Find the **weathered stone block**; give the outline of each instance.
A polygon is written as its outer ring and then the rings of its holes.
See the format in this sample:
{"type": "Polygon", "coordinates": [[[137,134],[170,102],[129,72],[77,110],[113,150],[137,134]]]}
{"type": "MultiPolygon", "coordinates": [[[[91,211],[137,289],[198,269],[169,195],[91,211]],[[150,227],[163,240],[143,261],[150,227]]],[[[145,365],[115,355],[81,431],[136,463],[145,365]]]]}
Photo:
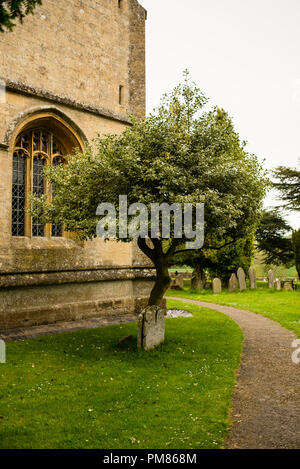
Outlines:
{"type": "Polygon", "coordinates": [[[191,279],[191,289],[203,289],[205,284],[205,280],[198,275],[193,275],[191,279]]]}
{"type": "Polygon", "coordinates": [[[255,289],[257,288],[256,277],[256,272],[254,268],[250,266],[248,274],[249,272],[250,285],[250,289],[255,289]]]}
{"type": "Polygon", "coordinates": [[[274,288],[274,272],[271,268],[268,273],[268,284],[269,288],[274,288]]]}
{"type": "Polygon", "coordinates": [[[229,280],[228,289],[229,292],[232,292],[237,290],[237,286],[238,282],[237,277],[235,273],[233,273],[230,278],[229,280]]]}
{"type": "Polygon", "coordinates": [[[292,286],[289,282],[285,282],[284,285],[284,290],[287,291],[293,291],[293,287],[292,286]]]}
{"type": "Polygon", "coordinates": [[[170,289],[175,290],[183,290],[184,288],[184,284],[183,275],[179,274],[177,274],[172,280],[171,282],[170,289]]]}
{"type": "Polygon", "coordinates": [[[281,281],[280,279],[276,279],[275,282],[275,289],[278,291],[282,290],[281,289],[281,281]]]}
{"type": "Polygon", "coordinates": [[[241,291],[247,290],[246,289],[246,276],[244,270],[241,268],[239,268],[237,274],[240,290],[241,291]]]}
{"type": "Polygon", "coordinates": [[[213,293],[216,294],[220,294],[222,291],[222,283],[220,279],[219,278],[215,278],[213,281],[213,293]]]}
{"type": "Polygon", "coordinates": [[[146,350],[152,350],[154,349],[164,342],[165,334],[165,311],[157,306],[149,306],[139,315],[138,326],[138,348],[146,350]]]}

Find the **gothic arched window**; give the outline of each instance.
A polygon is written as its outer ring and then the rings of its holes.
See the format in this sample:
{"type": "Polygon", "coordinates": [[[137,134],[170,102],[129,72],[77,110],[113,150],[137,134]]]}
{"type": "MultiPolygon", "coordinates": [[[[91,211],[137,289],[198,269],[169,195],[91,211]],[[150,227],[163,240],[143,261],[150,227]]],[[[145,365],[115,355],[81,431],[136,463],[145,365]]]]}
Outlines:
{"type": "Polygon", "coordinates": [[[66,154],[65,148],[54,134],[42,128],[39,128],[21,133],[17,138],[13,154],[13,171],[12,194],[12,236],[26,236],[41,237],[46,236],[61,237],[64,233],[61,225],[54,224],[50,225],[44,225],[38,220],[29,216],[26,210],[28,203],[28,194],[40,195],[47,194],[49,200],[55,195],[44,179],[44,167],[47,165],[55,166],[62,163],[66,154]]]}

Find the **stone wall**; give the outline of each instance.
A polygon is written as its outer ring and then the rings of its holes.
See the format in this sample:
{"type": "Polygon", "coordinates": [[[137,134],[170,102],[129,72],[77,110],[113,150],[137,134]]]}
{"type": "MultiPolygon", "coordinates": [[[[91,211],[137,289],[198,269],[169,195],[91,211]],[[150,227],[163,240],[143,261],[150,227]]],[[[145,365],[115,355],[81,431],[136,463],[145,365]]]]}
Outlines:
{"type": "Polygon", "coordinates": [[[86,318],[104,316],[124,315],[134,313],[138,315],[147,301],[154,278],[154,273],[148,269],[131,269],[99,269],[92,271],[79,271],[55,273],[33,274],[21,275],[23,274],[0,276],[0,330],[4,330],[19,327],[25,327],[64,321],[80,320],[86,318]]]}
{"type": "Polygon", "coordinates": [[[71,234],[63,238],[51,238],[11,237],[11,213],[12,155],[16,137],[28,122],[44,115],[60,123],[75,136],[83,149],[86,140],[91,140],[99,134],[120,133],[128,126],[127,110],[141,117],[145,112],[145,21],[146,13],[136,0],[124,0],[120,9],[117,0],[44,0],[42,6],[37,8],[34,16],[25,17],[23,25],[19,25],[12,31],[1,35],[0,54],[0,329],[12,327],[102,315],[139,312],[139,304],[144,304],[153,282],[152,266],[135,244],[96,241],[84,243],[77,242],[71,234]],[[122,103],[119,102],[119,91],[122,85],[122,103]],[[133,275],[131,266],[137,267],[133,275]],[[140,271],[141,266],[149,269],[140,271]]]}
{"type": "Polygon", "coordinates": [[[129,107],[131,112],[141,115],[145,109],[145,19],[146,13],[136,0],[123,0],[121,9],[116,0],[43,0],[43,5],[36,8],[35,14],[25,18],[23,25],[17,25],[13,32],[1,33],[0,62],[0,77],[50,93],[87,105],[91,105],[117,113],[124,112],[129,107]],[[119,104],[119,85],[124,87],[124,103],[119,104]]]}

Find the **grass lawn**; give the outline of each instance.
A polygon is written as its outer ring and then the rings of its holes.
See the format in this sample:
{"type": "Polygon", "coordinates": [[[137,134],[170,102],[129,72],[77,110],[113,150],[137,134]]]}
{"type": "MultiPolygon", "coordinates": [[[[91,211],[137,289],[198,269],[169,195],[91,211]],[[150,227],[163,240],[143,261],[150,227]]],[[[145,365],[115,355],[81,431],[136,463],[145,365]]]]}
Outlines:
{"type": "Polygon", "coordinates": [[[258,313],[278,322],[283,326],[294,331],[300,338],[300,289],[298,285],[298,291],[293,292],[285,291],[275,291],[275,289],[269,289],[267,285],[259,281],[258,289],[253,291],[249,290],[242,292],[239,291],[231,293],[225,290],[220,294],[216,295],[212,294],[211,290],[191,290],[187,287],[182,291],[168,291],[166,296],[175,296],[197,300],[210,302],[223,305],[228,305],[258,313]]]}
{"type": "Polygon", "coordinates": [[[136,324],[114,326],[7,343],[7,364],[0,364],[0,448],[96,448],[115,449],[142,448],[151,449],[220,448],[228,429],[228,416],[235,379],[235,372],[239,364],[243,338],[241,331],[235,323],[220,313],[179,302],[169,301],[169,308],[183,307],[195,313],[193,318],[167,319],[166,324],[166,343],[154,352],[136,351],[136,324]],[[133,340],[116,345],[119,339],[130,334],[134,335],[133,340]]]}

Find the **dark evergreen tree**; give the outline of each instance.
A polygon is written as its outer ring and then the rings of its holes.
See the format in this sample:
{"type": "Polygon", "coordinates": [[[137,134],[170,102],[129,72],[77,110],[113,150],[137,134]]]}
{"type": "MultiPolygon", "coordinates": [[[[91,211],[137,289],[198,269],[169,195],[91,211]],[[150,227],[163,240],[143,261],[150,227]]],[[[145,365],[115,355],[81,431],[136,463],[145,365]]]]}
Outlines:
{"type": "Polygon", "coordinates": [[[298,276],[300,279],[300,230],[296,230],[298,231],[294,231],[292,237],[292,242],[294,251],[296,268],[297,270],[298,276]]]}
{"type": "Polygon", "coordinates": [[[282,201],[285,202],[285,208],[291,210],[300,210],[300,171],[296,169],[280,166],[273,173],[276,179],[274,186],[280,193],[282,198],[282,201]]]}
{"type": "Polygon", "coordinates": [[[175,253],[171,263],[178,265],[185,265],[193,268],[194,270],[193,274],[197,279],[197,288],[202,289],[205,285],[206,277],[205,273],[209,273],[211,278],[214,277],[220,277],[225,284],[228,281],[232,273],[236,273],[239,267],[241,267],[247,272],[254,256],[254,242],[253,233],[245,238],[238,239],[232,243],[224,241],[220,247],[213,246],[211,249],[203,249],[195,251],[188,251],[178,254],[175,253]]]}
{"type": "Polygon", "coordinates": [[[256,232],[256,240],[258,245],[258,249],[264,253],[264,259],[267,265],[289,265],[293,263],[294,257],[292,242],[289,233],[292,229],[277,210],[271,210],[269,211],[264,211],[260,224],[256,232]]]}

